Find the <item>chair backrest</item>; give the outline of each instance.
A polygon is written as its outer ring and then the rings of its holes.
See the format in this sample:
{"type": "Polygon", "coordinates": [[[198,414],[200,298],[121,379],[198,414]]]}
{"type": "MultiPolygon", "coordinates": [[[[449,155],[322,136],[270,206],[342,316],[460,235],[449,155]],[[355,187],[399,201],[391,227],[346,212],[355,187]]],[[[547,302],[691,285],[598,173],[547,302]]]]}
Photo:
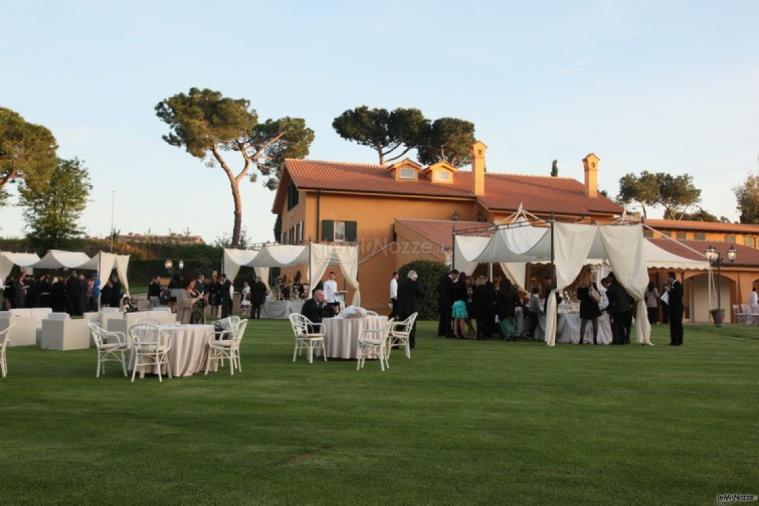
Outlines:
{"type": "Polygon", "coordinates": [[[102,333],[105,330],[95,321],[90,319],[87,323],[89,330],[96,348],[99,349],[102,347],[103,343],[102,333]]]}
{"type": "Polygon", "coordinates": [[[9,324],[4,330],[0,331],[0,352],[4,353],[10,340],[9,335],[10,329],[16,324],[9,324]]]}
{"type": "Polygon", "coordinates": [[[147,323],[141,322],[131,327],[129,331],[133,344],[138,350],[142,346],[149,345],[166,344],[170,345],[169,338],[156,324],[147,323]]]}
{"type": "Polygon", "coordinates": [[[64,312],[53,312],[47,315],[47,320],[55,320],[59,321],[63,320],[67,320],[71,319],[69,314],[64,312]]]}
{"type": "Polygon", "coordinates": [[[417,311],[409,316],[406,320],[398,323],[401,325],[396,325],[396,329],[394,332],[397,334],[403,334],[405,335],[410,334],[418,314],[417,311]]]}
{"type": "Polygon", "coordinates": [[[239,349],[241,341],[243,338],[247,327],[248,321],[247,319],[242,319],[238,325],[235,333],[231,347],[234,349],[239,349]]]}
{"type": "Polygon", "coordinates": [[[309,325],[313,324],[308,318],[303,315],[299,313],[292,313],[289,318],[293,332],[296,338],[307,335],[309,332],[309,325]]]}

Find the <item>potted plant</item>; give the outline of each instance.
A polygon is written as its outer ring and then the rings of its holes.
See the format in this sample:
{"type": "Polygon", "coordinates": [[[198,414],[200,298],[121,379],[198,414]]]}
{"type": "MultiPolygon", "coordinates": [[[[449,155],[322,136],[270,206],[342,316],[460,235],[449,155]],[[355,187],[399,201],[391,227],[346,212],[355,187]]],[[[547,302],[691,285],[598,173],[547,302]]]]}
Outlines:
{"type": "Polygon", "coordinates": [[[722,324],[724,320],[725,310],[722,308],[716,308],[710,310],[715,326],[720,327],[722,324]]]}

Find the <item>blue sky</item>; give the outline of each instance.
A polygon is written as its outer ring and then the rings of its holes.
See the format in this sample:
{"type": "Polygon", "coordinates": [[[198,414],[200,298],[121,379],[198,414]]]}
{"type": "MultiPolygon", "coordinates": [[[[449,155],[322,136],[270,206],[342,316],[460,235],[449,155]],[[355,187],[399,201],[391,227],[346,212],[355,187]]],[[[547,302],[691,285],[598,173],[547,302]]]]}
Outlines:
{"type": "MultiPolygon", "coordinates": [[[[111,194],[116,190],[116,228],[124,232],[179,232],[187,228],[210,241],[231,230],[232,202],[224,174],[161,140],[166,130],[152,109],[162,99],[195,86],[216,89],[231,97],[247,97],[262,117],[303,116],[316,135],[309,158],[375,162],[374,152],[341,139],[331,128],[331,120],[343,110],[364,104],[380,107],[419,107],[428,117],[455,116],[475,122],[478,138],[488,144],[488,171],[546,174],[556,157],[561,175],[582,178],[581,159],[591,150],[600,156],[600,186],[615,195],[624,172],[648,170],[690,173],[703,192],[703,207],[716,214],[737,218],[732,188],[759,167],[759,5],[756,1],[702,2],[283,2],[42,2],[1,0],[3,42],[0,47],[0,105],[20,112],[27,120],[48,126],[59,141],[61,156],[82,158],[90,168],[94,189],[82,222],[90,234],[105,235],[110,230],[111,194]]],[[[257,184],[244,184],[244,226],[255,241],[272,239],[271,192],[257,184]]],[[[0,209],[0,236],[23,234],[20,209],[0,209]]]]}

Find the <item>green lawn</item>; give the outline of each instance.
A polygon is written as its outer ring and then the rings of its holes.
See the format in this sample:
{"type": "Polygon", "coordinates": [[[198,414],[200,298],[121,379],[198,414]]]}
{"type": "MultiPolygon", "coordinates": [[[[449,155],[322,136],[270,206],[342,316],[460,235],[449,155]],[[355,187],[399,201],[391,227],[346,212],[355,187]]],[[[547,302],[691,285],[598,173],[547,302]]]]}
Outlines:
{"type": "Polygon", "coordinates": [[[358,373],[353,361],[291,362],[292,345],[287,322],[252,321],[243,344],[243,373],[230,378],[227,372],[159,382],[153,377],[130,384],[112,368],[106,378],[95,380],[95,352],[45,352],[31,348],[10,348],[8,355],[10,377],[0,381],[0,463],[0,504],[536,504],[684,504],[713,504],[716,493],[759,493],[759,332],[755,329],[687,327],[684,348],[666,347],[665,328],[656,328],[655,347],[603,347],[559,345],[554,350],[533,342],[463,342],[434,338],[432,322],[421,322],[416,352],[410,362],[394,353],[389,371],[383,374],[375,361],[358,373]]]}

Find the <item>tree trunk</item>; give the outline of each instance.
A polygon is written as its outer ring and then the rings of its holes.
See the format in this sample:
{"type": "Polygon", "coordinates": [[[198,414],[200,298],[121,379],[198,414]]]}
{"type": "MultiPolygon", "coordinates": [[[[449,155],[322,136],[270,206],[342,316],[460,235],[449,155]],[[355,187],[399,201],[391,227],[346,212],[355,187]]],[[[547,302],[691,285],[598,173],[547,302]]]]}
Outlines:
{"type": "Polygon", "coordinates": [[[241,232],[242,214],[242,202],[239,185],[239,181],[217,149],[212,146],[211,152],[219,163],[226,174],[228,178],[232,192],[234,204],[234,221],[231,244],[232,247],[237,247],[239,244],[241,232]]]}
{"type": "Polygon", "coordinates": [[[377,150],[379,158],[379,163],[380,165],[384,165],[384,154],[381,147],[379,147],[375,150],[377,150]]]}

